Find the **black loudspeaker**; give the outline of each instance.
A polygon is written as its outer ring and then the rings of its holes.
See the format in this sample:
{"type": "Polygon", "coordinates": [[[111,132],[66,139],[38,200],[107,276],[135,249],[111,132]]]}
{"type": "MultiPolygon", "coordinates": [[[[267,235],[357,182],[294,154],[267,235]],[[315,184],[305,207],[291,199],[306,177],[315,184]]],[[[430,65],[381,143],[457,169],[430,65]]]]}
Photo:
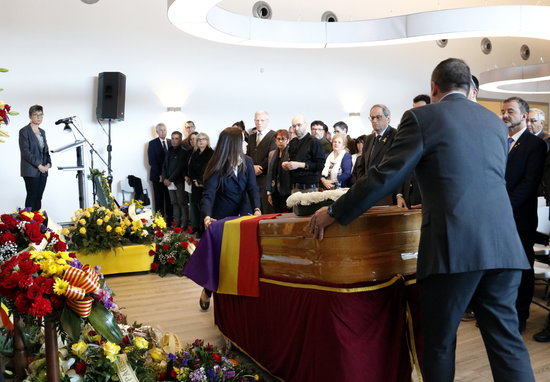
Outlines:
{"type": "Polygon", "coordinates": [[[108,119],[124,121],[125,97],[126,76],[122,73],[118,72],[104,72],[98,74],[98,91],[96,115],[99,120],[104,120],[108,119]]]}

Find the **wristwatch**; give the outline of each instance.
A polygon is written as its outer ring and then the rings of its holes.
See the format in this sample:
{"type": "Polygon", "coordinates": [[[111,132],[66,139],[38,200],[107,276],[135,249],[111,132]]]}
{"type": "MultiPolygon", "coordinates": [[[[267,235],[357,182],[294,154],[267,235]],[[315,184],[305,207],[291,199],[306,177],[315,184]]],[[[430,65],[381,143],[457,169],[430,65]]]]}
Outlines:
{"type": "Polygon", "coordinates": [[[332,204],[328,207],[327,212],[327,213],[330,217],[335,218],[333,210],[333,206],[332,204]]]}

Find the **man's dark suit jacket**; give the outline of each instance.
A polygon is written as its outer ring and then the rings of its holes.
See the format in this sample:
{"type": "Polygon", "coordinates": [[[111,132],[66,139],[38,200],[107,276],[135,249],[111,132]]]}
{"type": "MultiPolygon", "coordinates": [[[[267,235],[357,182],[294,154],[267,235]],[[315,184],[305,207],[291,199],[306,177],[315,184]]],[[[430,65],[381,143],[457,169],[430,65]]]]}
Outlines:
{"type": "MultiPolygon", "coordinates": [[[[162,173],[162,169],[166,155],[159,138],[155,138],[149,142],[147,151],[148,155],[148,160],[150,167],[150,173],[149,180],[154,183],[158,183],[160,179],[162,173]]],[[[171,140],[167,138],[167,148],[171,148],[171,140]]]]}
{"type": "Polygon", "coordinates": [[[184,178],[187,167],[188,152],[180,146],[178,147],[170,147],[167,153],[163,166],[162,177],[178,185],[184,184],[184,178]]]}
{"type": "Polygon", "coordinates": [[[251,214],[255,208],[261,208],[260,203],[260,198],[258,189],[252,160],[245,156],[245,162],[239,166],[237,177],[233,174],[229,177],[225,178],[217,173],[204,180],[204,189],[201,202],[201,212],[203,217],[209,216],[216,219],[220,219],[230,216],[244,215],[251,214]],[[241,170],[243,165],[246,166],[245,174],[241,170]]]}
{"type": "Polygon", "coordinates": [[[275,136],[275,132],[272,130],[268,131],[257,146],[256,143],[257,132],[253,133],[249,138],[247,149],[247,155],[251,157],[254,165],[260,165],[263,170],[262,174],[257,176],[257,181],[258,187],[265,189],[266,182],[266,178],[268,166],[268,156],[270,151],[276,149],[275,136]]]}
{"type": "Polygon", "coordinates": [[[353,185],[359,178],[365,174],[369,167],[378,165],[382,158],[392,145],[397,130],[390,126],[387,127],[379,143],[373,148],[376,139],[376,135],[374,132],[368,135],[364,144],[361,157],[357,157],[357,162],[353,170],[351,181],[353,185]]]}
{"type": "MultiPolygon", "coordinates": [[[[19,143],[21,159],[20,168],[21,177],[36,177],[41,174],[37,167],[40,165],[44,165],[51,164],[51,159],[44,129],[39,128],[40,133],[44,141],[44,147],[41,151],[38,139],[32,130],[30,124],[20,129],[19,134],[19,143]]],[[[44,175],[48,175],[47,171],[44,175]]]]}
{"type": "Polygon", "coordinates": [[[470,101],[462,94],[454,93],[446,96],[439,102],[405,112],[392,145],[379,165],[368,169],[367,176],[363,177],[345,194],[333,204],[333,213],[338,223],[347,224],[372,206],[381,198],[396,189],[415,168],[423,203],[421,233],[417,266],[418,281],[430,275],[468,272],[493,269],[528,269],[529,265],[517,232],[505,181],[505,172],[507,156],[506,127],[496,115],[482,106],[470,101]]]}
{"type": "Polygon", "coordinates": [[[545,142],[538,137],[533,135],[526,128],[508,154],[505,177],[506,181],[506,186],[511,202],[518,231],[535,231],[538,223],[537,214],[537,192],[541,180],[547,149],[545,142]]]}

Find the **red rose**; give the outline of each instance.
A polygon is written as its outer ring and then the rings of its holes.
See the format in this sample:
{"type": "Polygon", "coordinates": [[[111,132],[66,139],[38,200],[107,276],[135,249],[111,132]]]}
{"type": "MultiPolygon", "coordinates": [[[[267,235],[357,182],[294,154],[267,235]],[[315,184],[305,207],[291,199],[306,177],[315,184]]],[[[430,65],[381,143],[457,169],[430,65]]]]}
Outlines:
{"type": "Polygon", "coordinates": [[[162,246],[164,250],[169,250],[170,248],[171,247],[167,244],[163,244],[163,246],[162,246]]]}
{"type": "Polygon", "coordinates": [[[171,256],[167,258],[167,262],[171,264],[173,264],[175,261],[175,257],[171,256]]]}
{"type": "Polygon", "coordinates": [[[154,256],[156,252],[153,250],[149,250],[148,254],[150,255],[148,256],[154,256]]]}
{"type": "Polygon", "coordinates": [[[192,228],[188,227],[190,228],[187,228],[187,232],[189,233],[193,233],[194,232],[192,228]]]}
{"type": "Polygon", "coordinates": [[[30,222],[31,220],[28,216],[21,214],[20,213],[18,217],[20,218],[21,222],[22,221],[30,222]]]}
{"type": "Polygon", "coordinates": [[[182,233],[183,231],[183,229],[179,227],[175,227],[173,231],[176,233],[182,233]]]}
{"type": "Polygon", "coordinates": [[[69,252],[69,257],[74,258],[76,258],[76,253],[72,252],[70,254],[69,252]]]}
{"type": "Polygon", "coordinates": [[[15,243],[16,241],[16,237],[10,232],[6,232],[0,236],[0,245],[4,245],[9,242],[11,242],[15,243]]]}
{"type": "Polygon", "coordinates": [[[216,353],[212,353],[212,359],[216,362],[221,362],[222,358],[221,358],[220,354],[215,352],[216,353]]]}
{"type": "Polygon", "coordinates": [[[51,295],[50,298],[52,304],[55,309],[59,309],[63,307],[65,303],[65,300],[63,296],[55,295],[51,295]]]}
{"type": "Polygon", "coordinates": [[[81,361],[76,364],[75,368],[76,374],[84,376],[86,373],[87,364],[83,361],[81,361]]]}
{"type": "Polygon", "coordinates": [[[128,335],[124,335],[126,336],[123,336],[122,341],[123,343],[128,344],[130,343],[130,337],[128,335]]]}
{"type": "Polygon", "coordinates": [[[65,242],[59,241],[54,244],[54,251],[59,252],[65,252],[67,248],[67,246],[65,242]]]}
{"type": "Polygon", "coordinates": [[[45,236],[40,232],[40,227],[38,223],[33,222],[26,225],[25,228],[26,233],[29,238],[29,240],[33,242],[34,243],[39,244],[45,236]]]}
{"type": "Polygon", "coordinates": [[[172,223],[171,221],[171,226],[174,227],[176,227],[177,224],[174,220],[172,223]]]}
{"type": "Polygon", "coordinates": [[[163,235],[162,231],[158,230],[155,232],[155,236],[158,238],[160,238],[164,237],[164,233],[163,235]]]}
{"type": "Polygon", "coordinates": [[[147,220],[143,218],[141,220],[142,223],[146,223],[147,220]]]}
{"type": "Polygon", "coordinates": [[[8,214],[4,214],[0,216],[0,218],[9,230],[13,230],[16,229],[18,223],[17,221],[12,215],[8,214]]]}
{"type": "Polygon", "coordinates": [[[151,270],[155,271],[158,270],[159,267],[157,263],[151,263],[151,270]]]}
{"type": "Polygon", "coordinates": [[[45,219],[39,214],[37,213],[35,213],[33,219],[35,221],[39,223],[43,223],[45,219]]]}
{"type": "Polygon", "coordinates": [[[190,244],[186,241],[183,241],[180,243],[181,247],[183,247],[185,250],[188,246],[190,244]]]}
{"type": "Polygon", "coordinates": [[[50,300],[43,298],[40,297],[35,299],[33,304],[32,305],[29,309],[29,314],[36,315],[34,316],[40,317],[44,316],[52,312],[52,306],[50,302],[50,300]]]}

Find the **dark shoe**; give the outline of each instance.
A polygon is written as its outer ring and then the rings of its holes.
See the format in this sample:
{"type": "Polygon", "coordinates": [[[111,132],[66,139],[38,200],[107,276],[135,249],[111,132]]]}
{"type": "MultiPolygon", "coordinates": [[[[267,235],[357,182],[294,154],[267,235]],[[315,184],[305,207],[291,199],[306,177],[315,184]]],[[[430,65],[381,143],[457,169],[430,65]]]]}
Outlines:
{"type": "Polygon", "coordinates": [[[210,303],[210,297],[208,297],[205,291],[205,289],[204,288],[199,299],[199,303],[201,310],[206,311],[209,309],[210,303]]]}
{"type": "Polygon", "coordinates": [[[518,327],[520,334],[523,334],[525,332],[526,328],[526,320],[520,320],[519,323],[518,327]]]}
{"type": "Polygon", "coordinates": [[[538,342],[550,342],[550,330],[549,328],[545,328],[540,332],[533,335],[533,339],[538,342]]]}
{"type": "Polygon", "coordinates": [[[467,311],[463,316],[461,319],[461,321],[466,322],[474,321],[475,320],[475,316],[473,311],[467,311]]]}

